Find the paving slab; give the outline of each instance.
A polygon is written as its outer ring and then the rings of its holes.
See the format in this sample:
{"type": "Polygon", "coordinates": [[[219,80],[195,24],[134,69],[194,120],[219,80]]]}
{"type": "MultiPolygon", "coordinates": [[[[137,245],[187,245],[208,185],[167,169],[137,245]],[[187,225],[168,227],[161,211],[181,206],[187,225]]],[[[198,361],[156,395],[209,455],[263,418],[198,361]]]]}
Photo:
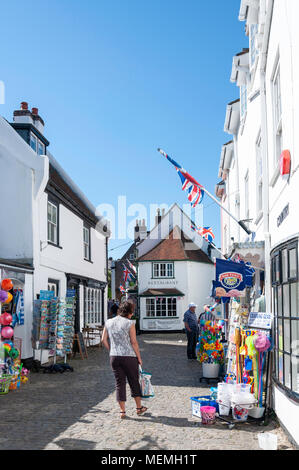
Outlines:
{"type": "Polygon", "coordinates": [[[69,362],[75,371],[55,374],[31,373],[29,383],[22,385],[20,389],[0,397],[0,450],[24,449],[25,450],[60,450],[71,449],[94,450],[217,450],[259,450],[257,434],[262,431],[271,431],[278,435],[279,448],[284,449],[292,448],[281,428],[273,421],[266,428],[246,423],[238,424],[231,430],[223,423],[219,422],[211,426],[203,426],[199,420],[191,415],[190,397],[209,394],[209,386],[200,383],[201,366],[197,361],[187,361],[185,334],[145,334],[138,337],[142,356],[144,369],[151,372],[156,398],[148,403],[148,412],[140,417],[136,415],[135,404],[128,390],[127,419],[121,421],[115,392],[114,377],[110,368],[108,353],[102,348],[88,348],[88,359],[82,360],[79,355],[69,362]]]}

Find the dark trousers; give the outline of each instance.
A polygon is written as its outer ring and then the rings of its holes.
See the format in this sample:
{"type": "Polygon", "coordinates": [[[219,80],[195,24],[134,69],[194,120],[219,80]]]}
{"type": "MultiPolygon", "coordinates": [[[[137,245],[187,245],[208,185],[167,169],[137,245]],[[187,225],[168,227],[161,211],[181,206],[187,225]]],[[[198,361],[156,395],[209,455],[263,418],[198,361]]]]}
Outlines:
{"type": "Polygon", "coordinates": [[[141,397],[141,392],[139,380],[139,366],[138,361],[136,357],[122,356],[111,356],[110,361],[111,365],[115,378],[116,389],[116,393],[117,401],[126,402],[126,381],[127,379],[131,390],[131,397],[141,397]]]}
{"type": "Polygon", "coordinates": [[[186,329],[188,343],[187,346],[187,355],[189,359],[195,359],[196,357],[196,347],[198,339],[198,335],[197,331],[191,330],[190,332],[187,330],[186,329]]]}

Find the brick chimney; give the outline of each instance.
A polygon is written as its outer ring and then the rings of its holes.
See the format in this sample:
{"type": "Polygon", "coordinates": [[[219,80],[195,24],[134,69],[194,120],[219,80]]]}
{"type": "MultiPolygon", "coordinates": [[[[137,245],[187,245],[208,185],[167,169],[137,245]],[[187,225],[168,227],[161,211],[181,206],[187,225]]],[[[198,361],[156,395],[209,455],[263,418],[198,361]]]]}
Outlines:
{"type": "Polygon", "coordinates": [[[141,219],[143,220],[136,220],[136,222],[134,234],[134,241],[138,243],[145,239],[147,235],[147,227],[145,223],[145,219],[141,219]]]}
{"type": "Polygon", "coordinates": [[[38,108],[33,108],[30,112],[27,102],[23,101],[20,106],[20,110],[15,110],[13,114],[13,121],[16,123],[20,123],[31,124],[35,126],[38,131],[42,134],[43,134],[44,128],[44,123],[43,119],[39,116],[38,112],[38,108]]]}

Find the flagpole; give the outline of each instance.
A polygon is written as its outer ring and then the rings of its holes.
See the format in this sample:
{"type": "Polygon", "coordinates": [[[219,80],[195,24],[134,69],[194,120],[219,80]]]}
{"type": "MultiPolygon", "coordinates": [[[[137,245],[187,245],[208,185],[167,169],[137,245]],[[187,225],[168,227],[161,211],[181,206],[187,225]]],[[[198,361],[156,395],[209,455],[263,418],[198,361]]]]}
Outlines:
{"type": "Polygon", "coordinates": [[[245,223],[243,221],[239,220],[232,214],[221,204],[219,202],[212,194],[203,187],[202,186],[203,191],[223,210],[232,218],[236,221],[243,230],[245,230],[248,235],[250,235],[253,233],[247,227],[245,223]]]}
{"type": "MultiPolygon", "coordinates": [[[[247,227],[243,221],[239,220],[224,207],[214,196],[195,180],[194,179],[194,178],[189,175],[191,179],[190,178],[190,182],[196,186],[196,185],[204,191],[216,204],[232,218],[236,221],[241,228],[249,235],[253,234],[252,233],[247,227]]],[[[172,161],[168,155],[162,150],[159,148],[157,149],[159,153],[167,158],[176,166],[177,165],[179,166],[176,162],[172,161]]]]}

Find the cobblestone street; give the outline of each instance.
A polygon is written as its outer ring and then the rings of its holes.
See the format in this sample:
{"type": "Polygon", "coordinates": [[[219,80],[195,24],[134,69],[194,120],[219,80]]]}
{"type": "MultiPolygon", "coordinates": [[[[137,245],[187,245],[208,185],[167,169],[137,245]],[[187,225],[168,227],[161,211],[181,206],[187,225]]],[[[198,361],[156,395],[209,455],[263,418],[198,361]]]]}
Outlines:
{"type": "Polygon", "coordinates": [[[82,361],[79,355],[69,363],[74,367],[74,373],[54,374],[31,373],[30,382],[16,391],[0,397],[1,402],[0,417],[0,449],[73,449],[122,450],[126,449],[167,450],[175,450],[258,449],[257,433],[263,430],[270,430],[278,433],[278,445],[282,450],[291,447],[281,430],[273,423],[266,428],[262,428],[247,424],[239,424],[231,431],[221,422],[209,427],[202,426],[197,418],[191,416],[190,396],[204,395],[207,390],[199,384],[199,365],[196,361],[188,362],[186,356],[186,344],[184,335],[174,334],[163,335],[144,335],[138,337],[145,370],[153,372],[152,382],[155,388],[156,399],[149,403],[149,410],[143,417],[137,417],[133,401],[130,396],[127,405],[127,420],[120,421],[118,406],[115,400],[114,378],[110,369],[108,354],[103,348],[89,348],[89,359],[82,361]]]}

